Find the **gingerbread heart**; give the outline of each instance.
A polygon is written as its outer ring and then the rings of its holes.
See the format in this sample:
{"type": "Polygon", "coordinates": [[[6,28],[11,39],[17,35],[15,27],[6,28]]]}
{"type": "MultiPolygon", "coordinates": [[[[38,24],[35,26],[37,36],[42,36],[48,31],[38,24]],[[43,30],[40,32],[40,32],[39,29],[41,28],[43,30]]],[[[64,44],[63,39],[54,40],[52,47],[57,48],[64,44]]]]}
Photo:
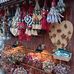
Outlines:
{"type": "Polygon", "coordinates": [[[66,20],[64,21],[59,24],[53,24],[51,27],[51,31],[49,32],[50,38],[53,44],[57,49],[60,48],[65,48],[68,44],[71,39],[71,38],[73,34],[73,26],[71,22],[66,20]]]}

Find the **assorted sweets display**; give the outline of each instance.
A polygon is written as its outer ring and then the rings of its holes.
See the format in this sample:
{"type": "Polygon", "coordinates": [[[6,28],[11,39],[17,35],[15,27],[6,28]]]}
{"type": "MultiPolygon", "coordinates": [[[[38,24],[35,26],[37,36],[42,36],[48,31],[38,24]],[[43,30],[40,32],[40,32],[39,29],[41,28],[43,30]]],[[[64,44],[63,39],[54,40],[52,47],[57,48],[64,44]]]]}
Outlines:
{"type": "Polygon", "coordinates": [[[18,71],[20,73],[24,73],[22,74],[27,73],[28,73],[29,68],[30,68],[33,70],[34,68],[36,70],[37,68],[40,72],[40,70],[43,71],[45,72],[43,73],[48,73],[53,74],[53,72],[57,74],[57,73],[60,74],[68,74],[70,71],[70,67],[67,65],[63,63],[62,62],[63,61],[67,61],[68,62],[71,58],[72,53],[71,53],[68,51],[63,49],[59,49],[54,52],[55,53],[50,53],[50,52],[44,49],[43,50],[40,46],[40,48],[41,49],[37,50],[38,48],[38,46],[36,50],[32,50],[28,49],[23,46],[16,46],[18,47],[13,47],[9,49],[3,51],[2,54],[2,59],[4,63],[5,61],[5,66],[7,64],[8,65],[9,63],[9,66],[8,66],[4,67],[4,64],[2,63],[4,69],[7,70],[7,68],[8,67],[8,69],[10,72],[10,73],[14,74],[18,74],[18,71]],[[28,68],[25,67],[28,66],[30,67],[28,68]],[[38,50],[42,50],[43,51],[40,51],[38,50]],[[60,62],[61,61],[61,64],[60,62]]]}

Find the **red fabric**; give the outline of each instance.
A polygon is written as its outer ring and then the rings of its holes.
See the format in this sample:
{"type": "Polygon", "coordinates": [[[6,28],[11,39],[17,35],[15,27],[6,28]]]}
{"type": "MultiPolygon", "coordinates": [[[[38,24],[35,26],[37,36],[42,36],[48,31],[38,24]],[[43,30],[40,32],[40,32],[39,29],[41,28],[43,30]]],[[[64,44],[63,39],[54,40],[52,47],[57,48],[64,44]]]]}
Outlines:
{"type": "Polygon", "coordinates": [[[30,5],[29,10],[28,10],[30,15],[32,16],[34,8],[34,6],[30,5]]]}
{"type": "MultiPolygon", "coordinates": [[[[27,27],[26,23],[21,22],[23,23],[19,22],[18,25],[19,29],[18,30],[19,34],[18,38],[20,41],[24,41],[25,40],[30,41],[31,40],[31,36],[29,36],[26,34],[25,33],[27,27]]],[[[32,16],[34,7],[33,8],[32,4],[28,5],[26,2],[26,4],[22,3],[21,12],[21,19],[25,19],[23,18],[25,17],[27,12],[29,12],[29,15],[32,16]]],[[[29,28],[30,28],[30,27],[29,26],[29,28]]]]}
{"type": "Polygon", "coordinates": [[[28,4],[26,3],[27,4],[22,3],[21,12],[21,18],[23,19],[26,15],[26,13],[28,9],[28,4]]]}
{"type": "Polygon", "coordinates": [[[25,26],[26,28],[25,23],[21,22],[19,22],[18,25],[18,34],[19,32],[18,38],[21,42],[22,41],[26,39],[25,30],[25,26]]]}
{"type": "Polygon", "coordinates": [[[48,31],[49,31],[49,27],[45,17],[43,17],[41,21],[42,29],[48,31]]]}
{"type": "Polygon", "coordinates": [[[26,24],[22,22],[19,22],[18,25],[18,34],[19,32],[18,38],[20,42],[24,41],[25,40],[30,41],[31,39],[31,37],[25,34],[26,26],[26,24]]]}
{"type": "Polygon", "coordinates": [[[49,26],[46,19],[48,11],[44,9],[43,9],[41,13],[42,15],[41,23],[43,31],[44,30],[49,31],[49,26]]]}
{"type": "Polygon", "coordinates": [[[1,17],[4,16],[5,12],[3,9],[0,9],[0,15],[1,17]]]}
{"type": "Polygon", "coordinates": [[[26,35],[26,39],[27,41],[31,41],[31,38],[33,37],[26,35]]]}

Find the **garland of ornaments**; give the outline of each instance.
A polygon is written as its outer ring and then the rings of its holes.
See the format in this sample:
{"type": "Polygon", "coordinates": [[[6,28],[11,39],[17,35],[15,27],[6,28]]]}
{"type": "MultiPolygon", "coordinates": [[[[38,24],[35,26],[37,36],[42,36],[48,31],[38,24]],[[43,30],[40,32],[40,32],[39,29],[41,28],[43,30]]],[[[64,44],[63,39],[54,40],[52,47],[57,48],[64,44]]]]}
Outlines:
{"type": "MultiPolygon", "coordinates": [[[[13,36],[19,36],[19,35],[18,31],[19,33],[18,28],[20,26],[16,25],[19,23],[17,22],[21,22],[21,25],[23,21],[24,25],[26,25],[26,29],[24,29],[24,33],[22,34],[24,34],[23,39],[24,41],[24,37],[26,39],[25,37],[38,36],[39,29],[40,30],[44,30],[49,31],[49,27],[48,29],[49,25],[49,24],[56,23],[57,23],[61,22],[61,18],[65,17],[60,13],[63,13],[65,10],[65,4],[63,0],[59,0],[56,6],[56,0],[54,0],[52,1],[50,10],[50,12],[47,8],[46,0],[44,1],[44,5],[42,9],[42,11],[39,5],[38,0],[35,0],[36,3],[35,8],[31,8],[32,4],[33,4],[31,0],[29,0],[29,7],[28,8],[30,9],[26,10],[26,8],[23,9],[27,11],[22,12],[21,10],[21,9],[18,4],[16,10],[14,17],[12,19],[12,23],[10,24],[12,24],[10,28],[10,32],[11,32],[13,36]],[[21,13],[22,13],[24,15],[22,16],[21,13]],[[20,18],[22,17],[23,17],[24,18],[20,18]]],[[[25,0],[25,5],[27,3],[25,0]]],[[[22,36],[21,34],[20,36],[22,36]]]]}

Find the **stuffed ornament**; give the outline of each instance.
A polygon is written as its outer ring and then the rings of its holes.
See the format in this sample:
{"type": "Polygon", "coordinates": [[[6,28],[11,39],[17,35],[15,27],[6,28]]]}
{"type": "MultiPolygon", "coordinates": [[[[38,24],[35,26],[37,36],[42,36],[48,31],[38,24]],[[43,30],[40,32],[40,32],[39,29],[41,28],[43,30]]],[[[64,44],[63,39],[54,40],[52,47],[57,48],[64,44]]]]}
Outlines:
{"type": "Polygon", "coordinates": [[[20,18],[20,8],[18,6],[15,13],[15,15],[12,20],[12,25],[10,29],[10,31],[13,35],[14,36],[18,36],[18,32],[17,23],[18,22],[20,21],[19,16],[20,18]]]}
{"type": "Polygon", "coordinates": [[[46,0],[45,0],[44,5],[41,12],[42,17],[41,22],[41,26],[43,30],[49,31],[49,27],[46,19],[48,11],[47,9],[46,0]]]}
{"type": "Polygon", "coordinates": [[[59,12],[62,13],[65,11],[65,4],[63,0],[59,0],[56,7],[59,12]]]}
{"type": "Polygon", "coordinates": [[[14,70],[13,74],[27,74],[27,71],[22,67],[18,67],[14,70]]]}
{"type": "Polygon", "coordinates": [[[30,20],[31,21],[31,16],[29,15],[28,14],[26,15],[26,12],[28,10],[28,5],[25,0],[22,4],[21,10],[22,12],[20,12],[20,14],[21,16],[20,17],[21,17],[21,22],[16,23],[18,24],[18,39],[19,39],[19,41],[24,41],[24,40],[28,40],[28,38],[30,39],[30,37],[28,35],[29,35],[29,33],[28,31],[27,28],[31,28],[31,23],[29,24],[29,22],[28,21],[30,20]],[[23,22],[24,20],[25,22],[23,22]],[[28,19],[30,19],[28,20],[28,19]]]}
{"type": "MultiPolygon", "coordinates": [[[[29,8],[28,13],[24,18],[25,22],[26,22],[27,26],[25,33],[25,34],[29,36],[34,35],[32,36],[37,36],[38,34],[36,30],[32,29],[33,22],[32,15],[33,9],[34,7],[30,4],[29,8]]],[[[29,4],[30,2],[30,0],[29,0],[29,4]]]]}
{"type": "Polygon", "coordinates": [[[26,33],[25,35],[26,24],[23,22],[18,22],[18,39],[21,41],[26,40],[26,33]]]}
{"type": "Polygon", "coordinates": [[[28,14],[24,17],[25,23],[26,23],[28,28],[31,28],[33,23],[32,17],[28,14]]]}
{"type": "Polygon", "coordinates": [[[29,1],[29,8],[27,14],[24,18],[25,23],[26,23],[28,28],[32,28],[33,21],[32,18],[33,7],[34,8],[32,5],[30,0],[29,1]]]}
{"type": "Polygon", "coordinates": [[[41,12],[40,9],[38,2],[38,0],[36,0],[36,4],[34,10],[34,12],[32,17],[33,21],[32,29],[36,29],[40,30],[41,29],[41,25],[40,21],[42,18],[41,12]]]}
{"type": "Polygon", "coordinates": [[[52,3],[52,7],[51,7],[49,12],[47,16],[47,22],[50,23],[56,23],[61,22],[61,17],[63,17],[56,8],[55,5],[55,0],[53,0],[52,3]]]}
{"type": "Polygon", "coordinates": [[[24,18],[25,22],[27,25],[27,27],[25,33],[26,35],[31,36],[31,31],[32,25],[33,23],[32,18],[28,13],[24,18]]]}

